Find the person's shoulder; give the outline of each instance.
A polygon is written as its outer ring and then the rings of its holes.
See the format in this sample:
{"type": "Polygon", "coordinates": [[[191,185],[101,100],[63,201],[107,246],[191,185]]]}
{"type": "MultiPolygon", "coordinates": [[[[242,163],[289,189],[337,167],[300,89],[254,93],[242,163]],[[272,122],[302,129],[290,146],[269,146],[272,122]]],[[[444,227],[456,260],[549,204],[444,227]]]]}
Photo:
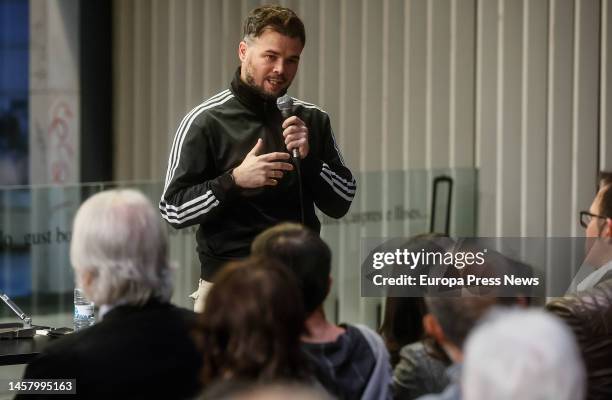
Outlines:
{"type": "Polygon", "coordinates": [[[168,329],[177,329],[181,326],[192,327],[197,321],[198,315],[191,310],[166,302],[152,301],[142,306],[121,306],[109,312],[109,318],[103,319],[100,323],[93,326],[88,330],[95,335],[95,328],[101,328],[103,325],[105,331],[116,329],[118,325],[121,329],[136,329],[153,324],[158,328],[165,327],[168,329]]]}
{"type": "Polygon", "coordinates": [[[410,358],[419,357],[422,355],[427,353],[427,350],[424,345],[423,341],[419,341],[410,343],[403,346],[400,350],[400,357],[410,358]]]}
{"type": "Polygon", "coordinates": [[[373,341],[378,345],[384,346],[384,342],[381,337],[376,331],[369,327],[365,325],[361,324],[349,325],[347,323],[347,330],[351,328],[355,331],[360,333],[366,340],[372,344],[373,341]]]}
{"type": "Polygon", "coordinates": [[[170,304],[169,310],[168,311],[178,319],[179,319],[189,326],[195,325],[197,322],[199,314],[189,309],[170,304]]]}
{"type": "Polygon", "coordinates": [[[609,292],[612,290],[612,261],[605,266],[606,270],[606,271],[600,279],[595,283],[594,287],[609,292]]]}
{"type": "Polygon", "coordinates": [[[76,363],[74,362],[76,345],[83,341],[83,332],[76,332],[53,340],[46,346],[42,352],[29,362],[24,373],[24,377],[29,378],[55,378],[66,377],[71,373],[75,372],[71,369],[76,363]]]}
{"type": "Polygon", "coordinates": [[[191,109],[184,117],[180,125],[191,124],[200,121],[212,112],[230,106],[235,97],[230,89],[226,89],[210,97],[191,109]]]}
{"type": "Polygon", "coordinates": [[[195,107],[194,107],[192,111],[197,110],[209,110],[221,106],[229,101],[235,97],[233,93],[230,89],[226,89],[217,93],[206,99],[199,104],[195,107]]]}
{"type": "Polygon", "coordinates": [[[405,369],[421,370],[425,371],[425,376],[437,376],[439,380],[447,381],[445,374],[447,367],[443,362],[433,357],[428,351],[423,341],[419,341],[404,346],[400,351],[400,363],[405,369]]]}
{"type": "Polygon", "coordinates": [[[295,106],[304,114],[317,116],[321,118],[325,117],[326,118],[328,117],[328,113],[324,109],[317,105],[297,98],[292,96],[294,106],[295,106]]]}

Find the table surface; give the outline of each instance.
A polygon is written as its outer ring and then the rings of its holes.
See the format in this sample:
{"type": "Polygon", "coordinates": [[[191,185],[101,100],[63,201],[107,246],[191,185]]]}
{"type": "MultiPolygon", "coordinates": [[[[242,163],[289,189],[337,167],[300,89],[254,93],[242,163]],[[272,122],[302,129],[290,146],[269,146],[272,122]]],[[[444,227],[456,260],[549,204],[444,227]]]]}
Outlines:
{"type": "Polygon", "coordinates": [[[0,365],[5,365],[26,364],[42,351],[54,338],[42,335],[36,335],[32,338],[6,339],[0,339],[0,365]]]}

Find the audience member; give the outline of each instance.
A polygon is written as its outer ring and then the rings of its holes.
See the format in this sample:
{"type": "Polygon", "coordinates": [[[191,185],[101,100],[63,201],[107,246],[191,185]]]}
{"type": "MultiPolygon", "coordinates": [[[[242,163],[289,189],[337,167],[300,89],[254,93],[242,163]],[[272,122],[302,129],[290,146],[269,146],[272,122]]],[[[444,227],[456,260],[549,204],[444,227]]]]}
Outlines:
{"type": "Polygon", "coordinates": [[[172,289],[171,272],[167,256],[167,242],[157,212],[145,196],[135,190],[112,190],[96,194],[83,203],[75,216],[70,255],[77,283],[83,290],[87,298],[100,305],[100,321],[93,326],[62,338],[51,344],[27,366],[23,379],[76,379],[76,393],[68,398],[187,398],[199,392],[198,373],[203,361],[189,333],[198,320],[193,312],[169,304],[172,289]]]}
{"type": "Polygon", "coordinates": [[[540,310],[497,310],[485,318],[468,338],[466,345],[462,380],[463,396],[466,400],[542,400],[546,399],[565,400],[580,400],[584,399],[585,377],[583,364],[571,331],[558,319],[540,310]]]}
{"type": "Polygon", "coordinates": [[[437,341],[452,361],[452,365],[446,371],[450,383],[440,394],[431,394],[420,397],[421,400],[457,400],[462,398],[461,394],[460,379],[463,357],[463,344],[469,333],[479,320],[496,302],[497,298],[481,296],[472,297],[426,297],[428,313],[423,320],[425,331],[437,341]]]}
{"type": "Polygon", "coordinates": [[[245,260],[228,264],[215,277],[215,284],[209,292],[204,309],[199,321],[199,333],[201,346],[204,354],[202,381],[206,386],[220,379],[229,379],[263,381],[283,380],[307,382],[311,380],[307,362],[300,350],[300,336],[304,331],[304,313],[302,297],[292,273],[274,260],[262,258],[250,258],[245,260]]]}
{"type": "MultiPolygon", "coordinates": [[[[413,399],[424,394],[441,392],[449,383],[445,371],[450,362],[443,351],[434,340],[425,337],[422,320],[427,311],[423,297],[387,297],[383,322],[380,331],[391,356],[392,365],[394,369],[393,380],[394,398],[399,399],[413,399]]],[[[447,248],[451,248],[454,243],[450,238],[436,234],[416,235],[403,243],[393,239],[385,243],[383,247],[404,249],[410,252],[444,252],[447,248]]],[[[445,269],[433,261],[422,261],[415,270],[415,274],[429,273],[446,275],[454,273],[453,268],[445,269]],[[435,265],[437,269],[431,268],[435,265]]],[[[393,265],[397,270],[393,275],[406,274],[406,269],[404,265],[393,265]]],[[[406,296],[416,296],[419,292],[405,291],[402,286],[398,294],[406,296]]],[[[426,289],[421,287],[423,295],[426,289]]]]}
{"type": "Polygon", "coordinates": [[[424,332],[422,323],[422,319],[426,312],[425,300],[421,297],[387,297],[385,301],[385,310],[382,323],[379,331],[389,352],[392,367],[396,366],[400,360],[400,350],[405,346],[422,340],[424,336],[424,332]]]}
{"type": "MultiPolygon", "coordinates": [[[[496,297],[496,290],[471,285],[459,289],[441,288],[428,288],[427,304],[428,314],[422,319],[428,338],[403,347],[400,353],[400,361],[394,370],[394,390],[396,399],[410,399],[429,394],[426,399],[461,399],[460,387],[458,383],[461,367],[461,349],[464,340],[469,331],[488,308],[497,303],[517,303],[517,297],[496,297]],[[460,297],[463,293],[479,294],[472,297],[460,297]]],[[[423,235],[411,239],[405,246],[409,251],[442,252],[475,252],[482,248],[478,241],[462,241],[458,243],[449,238],[429,235],[423,235]]],[[[522,272],[531,270],[527,265],[515,262],[496,252],[488,252],[486,260],[486,266],[470,272],[478,276],[489,274],[500,276],[504,271],[522,272]]],[[[463,277],[469,268],[456,268],[452,265],[444,267],[435,263],[435,256],[431,264],[420,265],[427,267],[429,276],[463,277]]],[[[512,296],[524,293],[520,287],[518,291],[508,291],[505,295],[512,296]]]]}
{"type": "Polygon", "coordinates": [[[580,212],[580,222],[586,233],[586,242],[585,247],[586,257],[584,263],[586,267],[595,269],[577,285],[577,291],[587,290],[608,279],[612,278],[612,173],[607,173],[603,172],[600,177],[600,182],[599,189],[593,201],[589,210],[580,212]]]}
{"type": "Polygon", "coordinates": [[[307,316],[305,333],[302,337],[302,347],[314,366],[317,379],[332,393],[342,399],[391,399],[391,370],[388,357],[388,353],[380,336],[366,326],[345,324],[337,325],[327,320],[323,307],[323,303],[329,292],[331,284],[331,251],[325,242],[317,235],[306,228],[296,224],[282,224],[265,231],[256,238],[252,246],[252,253],[273,257],[279,260],[295,274],[303,296],[307,316]]]}
{"type": "Polygon", "coordinates": [[[567,323],[574,333],[585,364],[587,375],[587,400],[594,400],[612,399],[612,280],[608,280],[587,291],[581,292],[579,294],[556,299],[547,304],[546,308],[551,311],[567,323]]]}
{"type": "Polygon", "coordinates": [[[403,346],[400,352],[400,360],[394,370],[393,382],[394,384],[394,399],[413,399],[426,394],[433,394],[442,392],[450,383],[446,370],[452,363],[442,348],[432,338],[426,337],[425,339],[403,346]]]}

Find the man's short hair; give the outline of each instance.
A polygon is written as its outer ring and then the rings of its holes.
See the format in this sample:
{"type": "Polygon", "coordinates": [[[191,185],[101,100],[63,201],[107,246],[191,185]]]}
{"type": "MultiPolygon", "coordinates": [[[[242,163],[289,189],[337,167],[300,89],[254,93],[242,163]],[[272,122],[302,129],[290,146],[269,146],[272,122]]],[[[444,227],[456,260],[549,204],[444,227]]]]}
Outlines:
{"type": "Polygon", "coordinates": [[[599,178],[599,187],[601,191],[600,206],[599,214],[603,216],[608,218],[612,218],[612,172],[608,172],[602,171],[599,178]]]}
{"type": "Polygon", "coordinates": [[[292,223],[283,223],[268,229],[256,237],[252,245],[252,254],[275,258],[294,272],[303,295],[304,304],[306,313],[310,314],[323,303],[328,293],[331,267],[331,251],[329,247],[318,235],[301,225],[292,223]]]}
{"type": "Polygon", "coordinates": [[[445,338],[454,345],[461,349],[469,333],[476,325],[479,320],[496,302],[498,298],[485,296],[471,296],[469,297],[426,297],[425,299],[428,311],[435,317],[443,331],[445,338]]]}
{"type": "Polygon", "coordinates": [[[153,298],[163,301],[169,301],[172,291],[171,269],[167,257],[167,240],[157,212],[148,199],[140,192],[128,189],[106,191],[95,194],[83,203],[75,216],[70,254],[71,261],[79,285],[84,273],[88,273],[94,277],[86,296],[98,305],[130,304],[141,305],[153,298]]]}
{"type": "Polygon", "coordinates": [[[541,310],[496,310],[482,321],[466,342],[462,375],[463,397],[475,400],[494,399],[503,400],[520,399],[524,400],[541,399],[571,400],[584,398],[586,385],[584,367],[572,332],[557,318],[541,310]]]}
{"type": "Polygon", "coordinates": [[[265,5],[254,9],[248,14],[243,23],[243,39],[246,41],[258,37],[267,29],[271,30],[292,38],[299,38],[304,46],[306,41],[304,24],[298,16],[291,9],[275,5],[265,5]]]}

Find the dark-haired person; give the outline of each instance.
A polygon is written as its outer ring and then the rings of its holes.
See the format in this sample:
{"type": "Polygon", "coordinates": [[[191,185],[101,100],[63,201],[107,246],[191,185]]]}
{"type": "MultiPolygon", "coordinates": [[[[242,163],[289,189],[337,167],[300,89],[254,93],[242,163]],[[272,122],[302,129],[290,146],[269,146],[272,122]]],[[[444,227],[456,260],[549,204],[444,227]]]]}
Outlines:
{"type": "Polygon", "coordinates": [[[582,211],[580,214],[580,224],[585,228],[586,242],[586,257],[583,265],[594,270],[579,283],[576,288],[579,291],[583,291],[593,288],[599,283],[612,278],[612,173],[601,172],[600,176],[599,189],[588,211],[582,211]]]}
{"type": "Polygon", "coordinates": [[[400,351],[405,346],[419,341],[424,338],[424,333],[422,325],[422,318],[426,313],[426,308],[425,303],[422,297],[387,297],[385,301],[385,310],[382,323],[379,329],[381,335],[389,352],[392,367],[394,368],[400,360],[400,351]]]}
{"type": "MultiPolygon", "coordinates": [[[[432,337],[444,351],[452,362],[452,365],[448,367],[446,372],[450,382],[448,386],[440,393],[421,396],[418,400],[459,400],[463,398],[460,384],[461,372],[464,355],[464,344],[470,332],[474,329],[481,318],[495,306],[504,308],[523,307],[528,305],[527,299],[521,296],[513,297],[497,297],[482,295],[475,296],[449,297],[425,297],[428,312],[423,319],[424,328],[428,336],[432,337]]],[[[493,264],[488,266],[493,268],[493,264]]]]}
{"type": "Polygon", "coordinates": [[[316,232],[320,232],[320,222],[315,214],[315,205],[328,216],[339,218],[346,214],[355,195],[356,183],[350,171],[345,165],[334,136],[328,114],[315,105],[295,99],[291,117],[284,119],[276,105],[277,98],[285,94],[295,77],[306,40],[304,24],[292,10],[278,6],[262,6],[251,11],[243,23],[243,38],[238,47],[240,63],[229,88],[198,105],[184,117],[177,130],[170,154],[164,187],[159,206],[162,217],[176,229],[199,224],[196,236],[198,253],[201,264],[201,277],[198,291],[192,296],[196,299],[195,310],[200,311],[214,274],[224,262],[247,257],[251,243],[256,235],[267,228],[283,221],[301,222],[316,232]],[[300,199],[298,171],[289,155],[294,149],[298,149],[303,192],[300,199]]]}
{"type": "Polygon", "coordinates": [[[323,303],[330,289],[331,252],[328,246],[317,234],[298,224],[285,223],[268,229],[258,236],[253,242],[252,253],[256,255],[276,258],[295,274],[303,296],[306,315],[306,332],[301,339],[303,348],[314,368],[315,375],[329,392],[341,399],[365,399],[370,400],[391,398],[392,373],[388,354],[381,337],[375,332],[365,326],[344,324],[337,325],[327,320],[323,307],[323,303]]]}
{"type": "Polygon", "coordinates": [[[304,330],[304,311],[302,298],[294,275],[278,262],[272,259],[250,257],[241,261],[231,262],[220,271],[209,293],[201,316],[197,335],[204,355],[203,361],[202,380],[205,386],[224,379],[265,382],[279,381],[298,382],[312,382],[308,364],[300,349],[300,336],[304,330]]]}
{"type": "Polygon", "coordinates": [[[426,337],[422,322],[427,310],[424,299],[419,297],[387,297],[385,305],[385,314],[380,330],[382,336],[392,358],[393,376],[393,390],[395,399],[413,399],[425,394],[441,392],[450,383],[445,372],[450,363],[446,354],[432,338],[426,337]],[[393,354],[395,354],[396,359],[394,363],[393,354]]]}
{"type": "MultiPolygon", "coordinates": [[[[426,338],[422,322],[427,310],[423,296],[426,292],[426,288],[391,288],[386,299],[384,317],[379,331],[384,340],[390,355],[392,366],[394,370],[393,383],[394,399],[413,399],[424,394],[441,392],[449,383],[445,371],[450,363],[443,350],[438,348],[434,340],[426,338]]],[[[437,234],[423,234],[412,237],[407,240],[398,238],[389,240],[374,250],[374,252],[387,251],[394,248],[411,252],[444,252],[446,248],[451,248],[455,244],[450,238],[437,234]]],[[[436,269],[440,267],[434,261],[430,262],[424,260],[419,263],[419,270],[437,274],[436,269]]],[[[392,275],[405,274],[405,266],[392,264],[392,275]]]]}

